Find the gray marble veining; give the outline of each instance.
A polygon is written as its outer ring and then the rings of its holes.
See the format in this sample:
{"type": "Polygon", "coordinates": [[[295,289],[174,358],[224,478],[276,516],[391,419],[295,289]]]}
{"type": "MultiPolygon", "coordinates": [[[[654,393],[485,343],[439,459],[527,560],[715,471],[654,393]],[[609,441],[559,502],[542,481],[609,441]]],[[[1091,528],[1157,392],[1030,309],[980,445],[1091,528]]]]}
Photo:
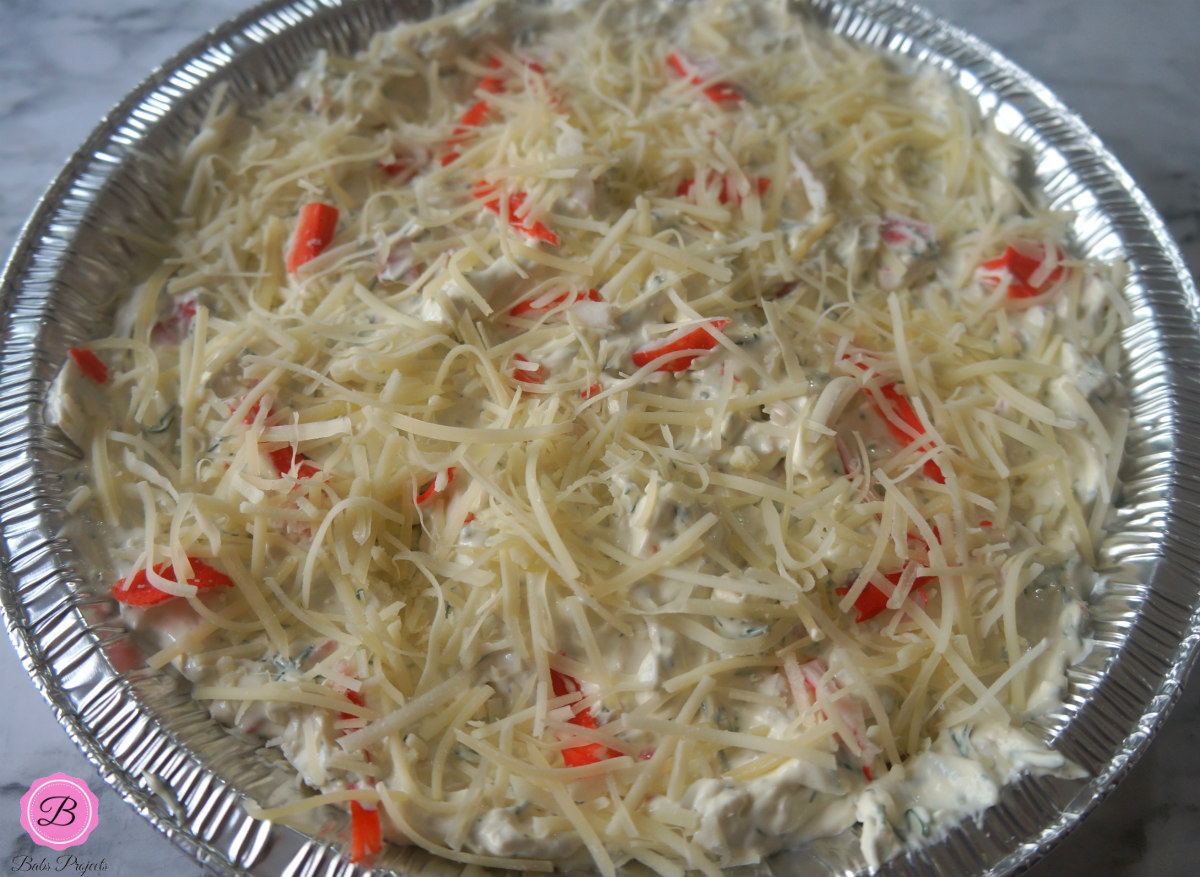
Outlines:
{"type": "MultiPolygon", "coordinates": [[[[1194,273],[1200,266],[1200,55],[1194,48],[1200,5],[1196,0],[1028,0],[928,0],[929,9],[985,39],[1041,79],[1086,120],[1115,153],[1161,211],[1194,273]]],[[[0,0],[0,254],[7,252],[37,200],[69,155],[109,108],[152,69],[209,28],[246,7],[244,0],[103,0],[0,0]]],[[[1200,869],[1200,682],[1190,684],[1161,735],[1129,777],[1072,836],[1029,872],[1030,877],[1109,874],[1113,877],[1185,877],[1200,869]]],[[[16,822],[17,803],[33,779],[57,771],[85,778],[101,800],[101,827],[76,851],[80,859],[106,863],[108,875],[198,877],[204,869],[172,847],[104,784],[55,721],[9,647],[0,647],[0,689],[7,695],[0,728],[0,832],[0,873],[17,873],[26,855],[35,861],[51,851],[36,847],[16,822]]]]}

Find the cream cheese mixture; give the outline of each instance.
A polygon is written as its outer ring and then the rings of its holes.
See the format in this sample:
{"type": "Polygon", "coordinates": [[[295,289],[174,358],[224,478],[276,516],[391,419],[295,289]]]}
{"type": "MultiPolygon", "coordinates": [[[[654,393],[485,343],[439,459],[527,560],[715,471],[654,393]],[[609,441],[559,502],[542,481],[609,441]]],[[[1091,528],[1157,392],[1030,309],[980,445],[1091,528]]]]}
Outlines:
{"type": "Polygon", "coordinates": [[[274,820],[329,803],[351,810],[350,859],[371,860],[385,836],[470,865],[611,873],[636,860],[662,874],[711,873],[817,838],[852,832],[870,869],[996,802],[1001,786],[1027,771],[1073,772],[1027,723],[1062,708],[1069,666],[1086,656],[1092,566],[1112,502],[1126,419],[1118,384],[1121,270],[1073,254],[1069,215],[1046,210],[1015,182],[1019,151],[946,79],[849,43],[776,2],[481,4],[381,34],[355,59],[321,54],[290,89],[252,110],[218,96],[182,160],[188,174],[167,255],[120,309],[112,335],[71,351],[47,414],[83,452],[70,507],[112,534],[113,593],[131,624],[157,641],[151,667],[176,666],[217,720],[265,739],[294,765],[305,794],[261,812],[274,820]]]}

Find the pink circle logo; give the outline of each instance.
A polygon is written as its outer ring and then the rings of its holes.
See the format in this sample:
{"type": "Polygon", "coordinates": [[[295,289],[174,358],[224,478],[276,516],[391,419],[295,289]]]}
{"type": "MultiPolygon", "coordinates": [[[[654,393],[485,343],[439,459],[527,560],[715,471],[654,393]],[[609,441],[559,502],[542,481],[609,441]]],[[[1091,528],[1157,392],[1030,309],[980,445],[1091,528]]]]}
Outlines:
{"type": "Polygon", "coordinates": [[[83,843],[99,823],[98,800],[82,780],[59,773],[35,781],[21,800],[20,824],[39,845],[50,847],[59,851],[83,843]]]}

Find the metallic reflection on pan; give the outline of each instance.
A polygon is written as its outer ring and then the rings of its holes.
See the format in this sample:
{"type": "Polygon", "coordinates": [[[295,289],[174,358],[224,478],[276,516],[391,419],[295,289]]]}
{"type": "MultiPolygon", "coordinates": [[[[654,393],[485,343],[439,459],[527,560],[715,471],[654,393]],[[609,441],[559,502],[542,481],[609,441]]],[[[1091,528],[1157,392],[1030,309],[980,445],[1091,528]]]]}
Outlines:
{"type": "MultiPolygon", "coordinates": [[[[178,186],[173,156],[197,125],[214,85],[223,82],[248,105],[286,85],[318,48],[354,53],[377,29],[430,16],[434,4],[412,0],[293,0],[264,4],[205,36],[154,73],[121,103],[79,149],[43,197],[11,255],[3,276],[0,353],[0,592],[7,630],[31,676],[70,735],[110,784],[161,832],[216,874],[299,875],[359,873],[341,855],[348,819],[336,809],[313,811],[294,829],[248,817],[241,799],[278,803],[298,794],[294,774],[281,758],[209,719],[177,674],[144,669],[145,652],[122,626],[103,582],[111,580],[98,535],[64,538],[61,472],[73,452],[43,421],[44,396],[69,347],[92,337],[109,322],[114,302],[139,274],[138,241],[164,239],[178,186]]],[[[1029,178],[1054,207],[1076,212],[1073,246],[1086,256],[1125,259],[1130,269],[1125,291],[1137,318],[1122,337],[1134,418],[1121,471],[1124,490],[1100,561],[1105,585],[1091,606],[1097,649],[1073,671],[1065,708],[1037,729],[1090,773],[1090,780],[1025,779],[1006,787],[998,804],[933,845],[884,864],[881,875],[1004,875],[1028,865],[1046,851],[1128,772],[1172,707],[1200,641],[1200,593],[1194,571],[1200,561],[1200,491],[1191,465],[1200,444],[1200,334],[1196,289],[1161,220],[1130,178],[1090,130],[1042,85],[979,40],[903,2],[811,0],[795,7],[852,39],[946,71],[1030,151],[1029,178]]],[[[865,868],[855,839],[841,836],[782,854],[737,874],[848,874],[865,868]]],[[[463,868],[411,847],[388,849],[379,868],[407,875],[459,875],[463,868]]]]}

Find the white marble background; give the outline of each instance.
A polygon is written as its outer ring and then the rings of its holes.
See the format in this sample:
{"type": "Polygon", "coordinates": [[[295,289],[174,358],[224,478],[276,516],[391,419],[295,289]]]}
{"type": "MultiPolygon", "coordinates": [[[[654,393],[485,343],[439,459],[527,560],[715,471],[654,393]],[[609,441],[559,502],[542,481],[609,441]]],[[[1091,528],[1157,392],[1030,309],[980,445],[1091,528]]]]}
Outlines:
{"type": "MultiPolygon", "coordinates": [[[[1088,121],[1158,206],[1195,274],[1200,266],[1200,58],[1197,48],[1200,0],[927,0],[927,8],[987,40],[1041,79],[1088,121]]],[[[0,0],[0,254],[7,253],[39,196],[67,157],[110,107],[156,65],[247,4],[237,0],[0,0]]],[[[1200,682],[1198,678],[1187,690],[1164,731],[1126,781],[1064,843],[1028,873],[1029,877],[1110,875],[1114,877],[1189,877],[1200,872],[1200,682]]],[[[5,694],[0,719],[0,873],[19,873],[20,856],[52,852],[35,846],[18,825],[18,800],[34,779],[59,770],[85,779],[101,800],[100,826],[85,844],[73,850],[81,860],[104,861],[109,877],[198,877],[205,871],[171,846],[107,787],[58,726],[9,647],[0,645],[0,690],[5,694]]]]}

